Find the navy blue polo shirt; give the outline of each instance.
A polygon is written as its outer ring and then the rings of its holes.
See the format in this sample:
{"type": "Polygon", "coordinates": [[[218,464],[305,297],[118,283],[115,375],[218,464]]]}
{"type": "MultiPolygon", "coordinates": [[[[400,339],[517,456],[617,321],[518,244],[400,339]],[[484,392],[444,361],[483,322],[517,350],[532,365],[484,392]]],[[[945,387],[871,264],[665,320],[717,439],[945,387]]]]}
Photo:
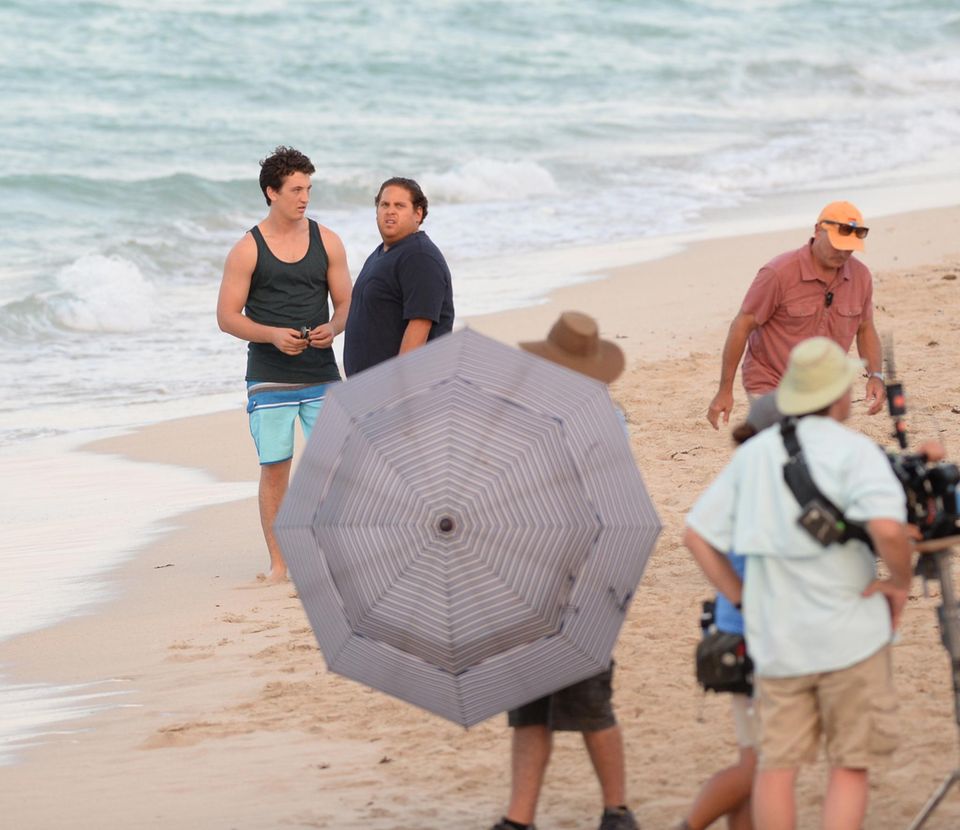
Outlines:
{"type": "Polygon", "coordinates": [[[344,335],[344,369],[348,376],[378,364],[398,354],[407,323],[413,319],[428,319],[434,322],[427,340],[433,339],[452,330],[454,317],[451,276],[442,253],[423,231],[418,231],[394,244],[385,252],[381,243],[367,259],[353,287],[350,308],[344,335]]]}

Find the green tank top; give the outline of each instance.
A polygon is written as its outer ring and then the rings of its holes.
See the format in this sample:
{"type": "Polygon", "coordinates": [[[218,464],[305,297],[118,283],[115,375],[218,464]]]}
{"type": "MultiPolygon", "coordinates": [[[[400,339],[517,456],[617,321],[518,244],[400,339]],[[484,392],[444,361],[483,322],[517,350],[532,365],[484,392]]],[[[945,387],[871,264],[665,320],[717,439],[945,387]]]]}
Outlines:
{"type": "MultiPolygon", "coordinates": [[[[311,328],[329,322],[327,271],[329,262],[317,223],[309,219],[309,244],[305,256],[295,264],[281,261],[271,252],[258,227],[254,226],[250,231],[257,245],[257,260],[244,313],[252,320],[265,325],[299,329],[304,326],[311,328]]],[[[339,380],[340,375],[332,348],[321,349],[309,348],[297,356],[286,355],[270,343],[252,343],[248,343],[248,354],[246,380],[294,383],[320,383],[339,380]]]]}

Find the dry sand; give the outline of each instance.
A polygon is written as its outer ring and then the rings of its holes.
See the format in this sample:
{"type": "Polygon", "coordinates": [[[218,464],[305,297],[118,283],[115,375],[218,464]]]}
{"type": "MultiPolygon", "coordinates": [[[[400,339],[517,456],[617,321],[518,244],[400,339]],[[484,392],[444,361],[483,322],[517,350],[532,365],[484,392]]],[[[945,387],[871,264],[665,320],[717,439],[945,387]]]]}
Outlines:
{"type": "MultiPolygon", "coordinates": [[[[123,706],[75,722],[23,754],[18,765],[0,768],[0,826],[12,828],[376,828],[486,828],[501,814],[507,793],[509,734],[501,717],[467,731],[327,672],[292,585],[252,587],[252,575],[267,563],[254,500],[244,500],[183,515],[179,526],[109,576],[120,597],[83,617],[0,644],[0,660],[19,682],[84,683],[124,690],[123,706]]],[[[703,417],[717,380],[722,339],[748,282],[766,258],[803,242],[807,230],[709,241],[667,258],[621,270],[604,281],[563,289],[541,307],[476,319],[471,324],[508,342],[540,337],[562,308],[579,308],[597,316],[606,335],[617,337],[630,356],[629,370],[611,391],[628,412],[633,448],[665,526],[619,642],[615,701],[625,734],[631,802],[646,830],[672,827],[706,776],[735,757],[727,700],[699,693],[691,673],[700,601],[711,592],[678,540],[685,512],[730,454],[728,433],[712,431],[703,417]]],[[[960,460],[960,383],[956,372],[960,284],[960,207],[876,220],[865,260],[875,272],[878,329],[893,333],[916,434],[941,439],[960,460]]],[[[924,598],[917,583],[895,651],[903,736],[894,764],[873,776],[867,829],[903,828],[958,758],[946,654],[938,642],[934,597],[924,598]]],[[[238,411],[159,424],[88,448],[131,458],[203,468],[224,481],[254,480],[257,471],[244,413],[238,411]]],[[[559,735],[541,802],[540,828],[594,828],[600,807],[597,787],[578,736],[559,735]]],[[[822,764],[801,773],[799,827],[816,827],[825,769],[822,764]]],[[[960,824],[960,792],[952,793],[927,826],[932,830],[960,824]]],[[[860,403],[852,424],[887,444],[890,425],[885,415],[867,419],[860,403]]]]}

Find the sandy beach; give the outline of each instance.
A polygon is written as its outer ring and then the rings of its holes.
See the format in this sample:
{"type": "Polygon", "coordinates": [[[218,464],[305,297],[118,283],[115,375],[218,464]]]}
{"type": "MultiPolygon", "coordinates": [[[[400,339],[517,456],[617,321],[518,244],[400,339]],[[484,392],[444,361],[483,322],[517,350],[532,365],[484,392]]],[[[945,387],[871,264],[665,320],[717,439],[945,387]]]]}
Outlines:
{"type": "MultiPolygon", "coordinates": [[[[36,828],[372,828],[379,830],[486,828],[501,814],[507,796],[509,731],[500,716],[467,731],[326,671],[293,585],[257,587],[252,577],[267,565],[255,499],[241,499],[182,515],[171,530],[106,577],[117,597],[86,615],[0,643],[0,663],[16,683],[82,684],[121,692],[118,705],[93,716],[63,723],[0,772],[0,826],[36,828]]],[[[473,328],[509,343],[540,338],[561,310],[572,307],[593,314],[629,355],[629,369],[610,391],[626,410],[634,453],[665,526],[617,646],[616,706],[625,734],[631,804],[646,830],[672,828],[704,779],[735,756],[727,699],[702,695],[693,679],[692,654],[698,635],[699,602],[711,592],[679,540],[684,516],[704,485],[730,455],[729,433],[712,431],[704,416],[719,375],[719,354],[727,326],[758,267],[773,255],[802,244],[810,229],[696,242],[676,255],[620,269],[603,279],[558,290],[544,305],[469,320],[473,328]]],[[[874,272],[877,328],[894,336],[898,371],[907,388],[912,435],[944,441],[950,460],[960,461],[960,382],[956,378],[960,297],[960,207],[893,215],[874,220],[864,260],[874,272]]],[[[872,778],[868,830],[904,828],[958,758],[947,658],[935,626],[936,590],[926,597],[917,580],[895,652],[903,738],[894,762],[872,778]]],[[[82,450],[203,470],[225,484],[256,480],[257,466],[244,411],[240,410],[156,424],[82,450]]],[[[600,811],[597,787],[577,735],[559,735],[537,819],[538,828],[592,828],[600,811]]],[[[800,827],[816,827],[825,766],[805,769],[799,789],[800,827]]],[[[885,414],[868,419],[858,399],[852,425],[889,446],[890,423],[885,414]]],[[[954,791],[926,825],[932,830],[960,825],[960,792],[954,791]]],[[[733,421],[745,413],[741,393],[733,421]]]]}

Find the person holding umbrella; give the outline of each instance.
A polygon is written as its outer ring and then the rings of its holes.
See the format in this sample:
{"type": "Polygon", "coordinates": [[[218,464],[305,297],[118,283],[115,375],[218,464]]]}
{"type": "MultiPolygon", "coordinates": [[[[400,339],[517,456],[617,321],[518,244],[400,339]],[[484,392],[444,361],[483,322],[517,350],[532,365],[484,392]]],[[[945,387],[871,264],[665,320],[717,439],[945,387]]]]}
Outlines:
{"type": "MultiPolygon", "coordinates": [[[[577,731],[581,733],[601,788],[603,807],[599,830],[637,830],[638,823],[626,803],[626,776],[622,731],[616,720],[612,704],[612,682],[613,666],[612,662],[603,672],[510,711],[508,721],[513,730],[511,749],[511,786],[508,810],[491,830],[525,830],[532,828],[539,796],[551,754],[553,731],[577,731]]],[[[586,314],[568,311],[561,314],[545,340],[520,343],[522,349],[608,384],[621,374],[625,365],[624,352],[615,344],[600,338],[596,321],[586,314]]]]}

